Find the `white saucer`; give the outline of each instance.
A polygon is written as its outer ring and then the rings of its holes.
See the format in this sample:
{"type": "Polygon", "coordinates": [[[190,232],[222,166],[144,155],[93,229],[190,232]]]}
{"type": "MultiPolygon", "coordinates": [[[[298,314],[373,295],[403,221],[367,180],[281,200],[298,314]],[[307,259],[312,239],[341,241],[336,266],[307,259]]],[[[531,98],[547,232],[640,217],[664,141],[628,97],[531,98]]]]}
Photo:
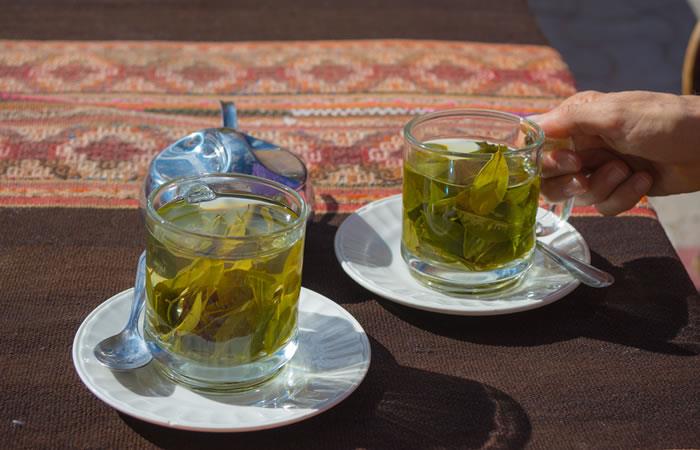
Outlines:
{"type": "Polygon", "coordinates": [[[230,432],[250,431],[277,427],[300,421],[328,410],[350,395],[365,377],[370,363],[370,345],[364,330],[350,314],[331,300],[311,290],[302,288],[299,306],[299,348],[290,362],[275,378],[252,391],[236,394],[206,396],[174,384],[160,375],[152,364],[131,372],[118,373],[101,366],[93,356],[93,348],[100,340],[119,331],[126,322],[131,305],[133,289],[123,291],[103,303],[88,315],[76,333],[72,354],[75,367],[82,381],[96,396],[119,411],[145,421],[168,427],[197,431],[230,432]]]}
{"type": "MultiPolygon", "coordinates": [[[[575,289],[580,283],[553,262],[536,251],[533,267],[527,272],[523,281],[513,288],[490,296],[453,297],[431,289],[421,284],[412,277],[401,255],[400,248],[402,221],[402,209],[401,194],[375,201],[359,209],[342,223],[335,236],[335,253],[344,271],[360,285],[378,295],[403,305],[424,310],[455,315],[498,315],[518,312],[538,308],[560,299],[575,289]]],[[[568,223],[563,223],[558,230],[541,240],[583,261],[590,262],[590,251],[582,236],[568,223]]],[[[553,225],[555,219],[541,208],[538,212],[538,221],[544,226],[553,225]]]]}

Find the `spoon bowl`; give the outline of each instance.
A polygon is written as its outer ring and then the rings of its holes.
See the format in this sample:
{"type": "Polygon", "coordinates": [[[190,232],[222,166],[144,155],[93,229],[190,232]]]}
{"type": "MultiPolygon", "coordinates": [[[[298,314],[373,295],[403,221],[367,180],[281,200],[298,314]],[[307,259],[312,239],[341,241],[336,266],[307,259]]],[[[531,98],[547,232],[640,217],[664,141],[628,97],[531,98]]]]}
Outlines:
{"type": "Polygon", "coordinates": [[[129,318],[127,323],[122,331],[99,342],[94,349],[94,355],[101,364],[115,371],[123,371],[132,370],[146,365],[151,361],[152,356],[138,330],[138,324],[140,315],[145,303],[145,251],[139,258],[134,290],[134,297],[129,318]]]}

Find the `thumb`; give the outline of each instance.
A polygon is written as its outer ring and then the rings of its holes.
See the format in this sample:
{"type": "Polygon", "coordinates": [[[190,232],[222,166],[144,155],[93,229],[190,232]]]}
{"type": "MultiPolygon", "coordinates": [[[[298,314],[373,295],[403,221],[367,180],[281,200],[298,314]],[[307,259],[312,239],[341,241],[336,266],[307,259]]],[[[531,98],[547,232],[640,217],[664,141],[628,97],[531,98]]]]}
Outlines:
{"type": "Polygon", "coordinates": [[[548,137],[557,138],[563,138],[573,136],[603,136],[608,134],[615,122],[614,117],[617,111],[613,104],[603,101],[604,95],[597,93],[593,94],[583,93],[574,96],[549,112],[529,118],[538,123],[548,137]]]}

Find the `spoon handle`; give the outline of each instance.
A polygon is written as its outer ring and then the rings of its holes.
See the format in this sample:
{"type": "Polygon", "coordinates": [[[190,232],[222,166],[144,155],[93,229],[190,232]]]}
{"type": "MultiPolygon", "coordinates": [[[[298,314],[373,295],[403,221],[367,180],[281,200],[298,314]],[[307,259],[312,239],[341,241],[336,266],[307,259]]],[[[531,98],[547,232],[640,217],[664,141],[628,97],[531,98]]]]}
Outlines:
{"type": "Polygon", "coordinates": [[[134,286],[133,300],[129,318],[127,323],[124,329],[137,330],[137,323],[145,303],[145,298],[144,294],[145,290],[145,260],[146,254],[144,250],[140,256],[137,265],[137,271],[134,286]]]}
{"type": "Polygon", "coordinates": [[[564,268],[574,277],[586,285],[591,287],[598,288],[608,287],[614,283],[614,277],[608,273],[582,261],[572,257],[567,254],[560,252],[549,245],[537,240],[536,241],[537,248],[564,268]]]}

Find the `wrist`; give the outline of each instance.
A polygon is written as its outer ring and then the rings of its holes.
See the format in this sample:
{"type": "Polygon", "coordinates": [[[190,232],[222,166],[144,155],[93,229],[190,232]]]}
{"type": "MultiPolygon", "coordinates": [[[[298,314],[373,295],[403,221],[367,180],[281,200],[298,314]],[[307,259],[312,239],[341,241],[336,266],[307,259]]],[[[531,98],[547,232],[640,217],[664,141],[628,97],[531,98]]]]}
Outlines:
{"type": "Polygon", "coordinates": [[[678,120],[678,122],[670,148],[665,149],[666,152],[673,152],[677,154],[672,157],[677,162],[683,162],[688,163],[692,166],[700,165],[700,96],[693,96],[687,95],[678,97],[681,103],[681,116],[678,120]]]}

